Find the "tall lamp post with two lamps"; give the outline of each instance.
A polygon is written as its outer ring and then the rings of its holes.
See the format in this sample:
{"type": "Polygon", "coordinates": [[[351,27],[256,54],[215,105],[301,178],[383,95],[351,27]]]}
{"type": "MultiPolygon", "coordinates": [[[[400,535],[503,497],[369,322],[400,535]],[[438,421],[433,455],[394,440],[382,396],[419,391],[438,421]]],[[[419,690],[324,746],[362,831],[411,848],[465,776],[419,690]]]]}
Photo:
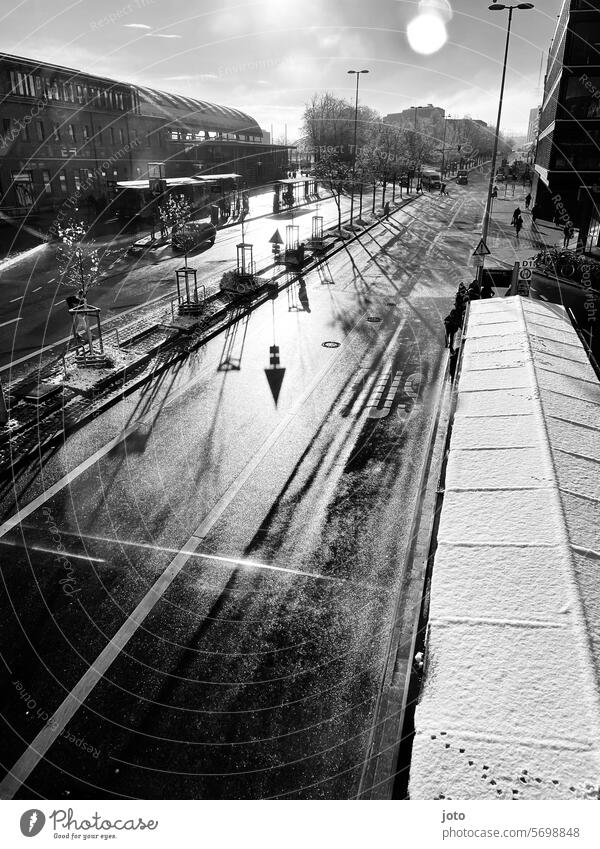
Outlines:
{"type": "Polygon", "coordinates": [[[348,70],[347,73],[352,75],[356,75],[356,92],[354,118],[354,135],[353,154],[352,175],[351,198],[350,223],[351,225],[353,221],[354,205],[354,186],[356,170],[356,158],[357,136],[358,109],[359,95],[359,80],[361,74],[368,74],[370,70],[365,69],[361,70],[348,70]]]}
{"type": "MultiPolygon", "coordinates": [[[[495,179],[497,154],[499,141],[500,128],[509,46],[513,12],[515,9],[522,10],[529,10],[534,8],[534,3],[519,3],[515,5],[507,5],[499,3],[492,3],[488,8],[492,11],[500,11],[508,9],[509,13],[508,17],[506,39],[498,111],[491,166],[491,170],[482,230],[482,243],[487,243],[489,227],[493,187],[495,179]]],[[[478,278],[480,285],[483,278],[483,258],[478,270],[478,278]]]]}

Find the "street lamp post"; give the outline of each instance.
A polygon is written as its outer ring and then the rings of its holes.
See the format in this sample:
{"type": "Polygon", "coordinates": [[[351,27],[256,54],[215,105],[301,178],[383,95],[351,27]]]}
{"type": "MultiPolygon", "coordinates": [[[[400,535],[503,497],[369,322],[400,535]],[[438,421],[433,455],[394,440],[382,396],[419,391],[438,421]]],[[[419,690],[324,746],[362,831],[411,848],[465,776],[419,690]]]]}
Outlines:
{"type": "Polygon", "coordinates": [[[351,199],[350,223],[352,226],[354,209],[354,185],[356,169],[357,126],[358,116],[359,84],[360,75],[370,73],[366,68],[362,70],[350,70],[346,73],[356,75],[356,93],[354,119],[354,133],[353,156],[352,174],[351,199]]]}
{"type": "MultiPolygon", "coordinates": [[[[508,9],[509,13],[508,17],[505,48],[497,117],[491,166],[491,170],[482,230],[482,242],[487,243],[489,227],[493,188],[495,177],[501,118],[510,38],[513,11],[517,9],[522,10],[529,10],[534,8],[534,3],[521,3],[514,5],[507,5],[493,2],[488,8],[492,11],[500,11],[508,9]]],[[[483,258],[478,270],[478,279],[481,284],[484,270],[483,258]]]]}

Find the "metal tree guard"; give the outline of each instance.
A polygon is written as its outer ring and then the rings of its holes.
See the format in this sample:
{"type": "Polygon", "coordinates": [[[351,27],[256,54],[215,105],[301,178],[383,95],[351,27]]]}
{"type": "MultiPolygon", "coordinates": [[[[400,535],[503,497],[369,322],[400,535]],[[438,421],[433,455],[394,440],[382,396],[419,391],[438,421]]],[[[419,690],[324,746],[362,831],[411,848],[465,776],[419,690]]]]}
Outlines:
{"type": "Polygon", "coordinates": [[[107,364],[108,358],[104,352],[100,318],[100,308],[89,304],[81,304],[69,309],[72,319],[72,335],[76,350],[75,360],[77,364],[92,367],[103,367],[107,364]],[[90,324],[90,319],[95,319],[98,339],[98,351],[94,350],[92,331],[90,324]],[[79,330],[81,319],[83,321],[87,338],[82,337],[79,330]]]}
{"type": "Polygon", "coordinates": [[[203,307],[205,292],[204,286],[202,284],[203,295],[202,299],[199,298],[196,269],[188,267],[180,267],[176,272],[178,310],[180,314],[193,313],[199,312],[203,307]]]}
{"type": "Polygon", "coordinates": [[[245,279],[254,278],[255,274],[255,264],[253,258],[253,244],[242,242],[236,245],[237,254],[236,275],[240,278],[245,279]]]}

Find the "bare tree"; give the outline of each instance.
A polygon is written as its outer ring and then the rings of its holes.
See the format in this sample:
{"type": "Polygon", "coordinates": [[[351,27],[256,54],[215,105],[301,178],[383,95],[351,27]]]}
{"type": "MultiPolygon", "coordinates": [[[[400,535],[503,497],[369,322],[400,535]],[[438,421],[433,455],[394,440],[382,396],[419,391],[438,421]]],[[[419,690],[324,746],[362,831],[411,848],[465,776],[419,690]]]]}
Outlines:
{"type": "MultiPolygon", "coordinates": [[[[87,229],[83,221],[77,217],[78,210],[74,209],[74,215],[58,227],[57,234],[59,240],[56,255],[60,284],[76,290],[77,296],[72,303],[84,308],[88,307],[88,294],[90,289],[97,285],[104,269],[115,251],[104,250],[100,253],[93,239],[87,238],[87,229]]],[[[88,314],[84,314],[84,325],[90,354],[94,353],[93,338],[88,314]]]]}
{"type": "Polygon", "coordinates": [[[342,192],[347,185],[352,173],[351,165],[345,161],[335,152],[324,152],[316,163],[313,172],[318,181],[322,183],[331,194],[335,201],[338,212],[338,229],[341,229],[342,224],[341,213],[341,196],[342,192]]]}

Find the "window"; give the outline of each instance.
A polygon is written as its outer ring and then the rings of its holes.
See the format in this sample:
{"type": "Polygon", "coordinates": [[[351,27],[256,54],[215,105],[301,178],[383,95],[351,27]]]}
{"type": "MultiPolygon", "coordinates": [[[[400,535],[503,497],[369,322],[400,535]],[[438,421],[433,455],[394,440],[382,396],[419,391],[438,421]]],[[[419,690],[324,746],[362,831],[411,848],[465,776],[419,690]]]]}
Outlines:
{"type": "Polygon", "coordinates": [[[68,102],[74,102],[74,96],[73,87],[72,83],[69,82],[64,84],[63,88],[64,94],[64,99],[68,102]]]}
{"type": "Polygon", "coordinates": [[[45,137],[44,125],[42,121],[38,120],[36,123],[37,135],[38,140],[40,141],[44,141],[45,137]]]}
{"type": "Polygon", "coordinates": [[[11,119],[4,118],[2,122],[3,126],[3,132],[5,135],[10,133],[11,129],[11,119]]]}
{"type": "Polygon", "coordinates": [[[55,122],[53,125],[53,137],[55,141],[60,141],[61,137],[59,124],[55,122]]]}
{"type": "Polygon", "coordinates": [[[44,191],[47,195],[52,193],[52,188],[50,174],[49,170],[43,170],[42,175],[44,186],[44,191]]]}
{"type": "Polygon", "coordinates": [[[78,103],[82,104],[84,100],[83,92],[83,88],[82,85],[78,84],[76,86],[76,98],[78,103]]]}
{"type": "Polygon", "coordinates": [[[69,124],[68,127],[68,131],[70,139],[74,142],[76,142],[75,128],[73,124],[69,124]]]}
{"type": "Polygon", "coordinates": [[[113,127],[109,127],[109,132],[110,144],[114,146],[115,142],[114,128],[113,127]]]}
{"type": "Polygon", "coordinates": [[[96,130],[96,136],[99,144],[102,145],[103,143],[103,135],[102,137],[103,128],[99,125],[96,130]]]}
{"type": "Polygon", "coordinates": [[[89,129],[88,125],[84,125],[83,128],[83,139],[85,142],[89,141],[89,129]]]}
{"type": "Polygon", "coordinates": [[[124,145],[125,141],[124,133],[122,128],[120,128],[119,131],[119,140],[121,145],[124,145]]]}
{"type": "Polygon", "coordinates": [[[19,171],[21,172],[12,171],[11,174],[12,183],[14,187],[18,206],[24,208],[28,208],[34,205],[33,173],[30,171],[19,171]]]}
{"type": "Polygon", "coordinates": [[[27,124],[23,124],[23,131],[22,129],[23,136],[23,140],[28,141],[30,141],[30,135],[29,128],[27,124]]]}
{"type": "Polygon", "coordinates": [[[76,172],[74,175],[74,179],[75,189],[78,193],[81,189],[81,182],[80,175],[76,172]]]}
{"type": "Polygon", "coordinates": [[[67,182],[66,175],[64,174],[60,174],[59,177],[60,188],[61,192],[66,194],[67,192],[67,182]]]}

